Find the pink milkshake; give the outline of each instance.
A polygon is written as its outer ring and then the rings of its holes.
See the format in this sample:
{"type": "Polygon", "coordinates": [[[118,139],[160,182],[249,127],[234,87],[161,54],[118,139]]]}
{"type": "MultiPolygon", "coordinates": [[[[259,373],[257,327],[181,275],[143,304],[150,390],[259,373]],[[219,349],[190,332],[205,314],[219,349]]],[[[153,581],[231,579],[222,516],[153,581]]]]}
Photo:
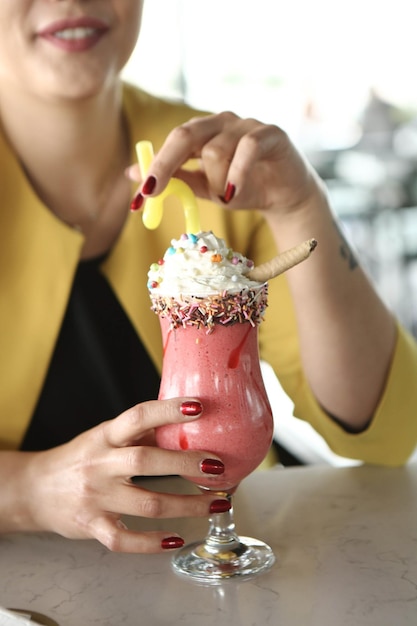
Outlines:
{"type": "Polygon", "coordinates": [[[245,275],[252,267],[251,261],[227,248],[223,240],[216,238],[211,232],[197,235],[183,235],[179,241],[174,239],[163,260],[151,267],[148,285],[150,289],[153,309],[160,317],[164,351],[163,368],[159,399],[186,396],[200,398],[204,408],[203,416],[193,422],[165,426],[157,430],[157,442],[160,447],[171,449],[202,449],[216,453],[225,464],[225,473],[220,476],[201,477],[198,482],[201,487],[232,493],[242,479],[253,471],[263,460],[271,443],[273,431],[272,416],[260,370],[257,338],[259,325],[266,307],[267,285],[249,280],[245,275]]]}
{"type": "MultiPolygon", "coordinates": [[[[160,318],[164,352],[160,399],[182,396],[198,397],[203,405],[203,414],[194,421],[157,428],[156,436],[159,447],[178,450],[199,449],[217,454],[225,464],[225,474],[216,476],[184,477],[197,483],[201,488],[225,494],[231,503],[233,493],[241,480],[253,471],[266,455],[272,439],[273,428],[271,411],[261,375],[256,334],[267,305],[267,285],[264,281],[279,274],[306,258],[316,246],[316,240],[309,240],[255,269],[251,261],[231,249],[211,232],[181,235],[180,240],[173,240],[164,257],[150,267],[148,286],[154,311],[160,318]]],[[[232,577],[251,577],[266,571],[274,564],[275,558],[271,547],[256,538],[240,537],[235,531],[232,507],[228,512],[210,515],[208,533],[204,540],[184,546],[172,559],[172,566],[177,573],[206,584],[216,584],[232,577]]]]}

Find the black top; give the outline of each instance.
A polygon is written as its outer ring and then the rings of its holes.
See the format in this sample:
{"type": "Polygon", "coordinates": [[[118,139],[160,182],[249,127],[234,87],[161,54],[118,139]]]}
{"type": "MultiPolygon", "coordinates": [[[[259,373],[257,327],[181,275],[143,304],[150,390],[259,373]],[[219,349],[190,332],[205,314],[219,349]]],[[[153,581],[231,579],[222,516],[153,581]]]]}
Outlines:
{"type": "Polygon", "coordinates": [[[105,420],[115,417],[134,404],[157,397],[160,382],[158,373],[139,339],[137,334],[107,281],[100,271],[101,258],[81,262],[76,273],[70,298],[59,336],[43,388],[21,448],[25,450],[38,450],[45,449],[64,443],[83,431],[105,420]]]}

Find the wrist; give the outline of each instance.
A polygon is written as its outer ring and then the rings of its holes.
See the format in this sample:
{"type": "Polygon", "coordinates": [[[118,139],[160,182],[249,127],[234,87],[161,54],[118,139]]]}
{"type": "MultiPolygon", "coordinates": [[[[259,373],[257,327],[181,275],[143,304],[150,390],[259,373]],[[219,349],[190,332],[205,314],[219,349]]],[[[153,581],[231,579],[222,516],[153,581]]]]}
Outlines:
{"type": "Polygon", "coordinates": [[[293,204],[288,203],[284,211],[281,205],[272,205],[264,214],[266,220],[275,236],[278,247],[294,245],[305,239],[318,236],[323,229],[328,230],[329,224],[333,224],[334,218],[328,200],[327,190],[324,183],[317,175],[313,176],[308,186],[293,204]]]}
{"type": "Polygon", "coordinates": [[[32,483],[34,474],[32,470],[33,461],[38,453],[14,451],[0,452],[0,470],[2,474],[2,485],[0,496],[0,533],[15,532],[25,532],[39,530],[35,523],[32,513],[36,505],[36,495],[34,491],[32,483]]]}

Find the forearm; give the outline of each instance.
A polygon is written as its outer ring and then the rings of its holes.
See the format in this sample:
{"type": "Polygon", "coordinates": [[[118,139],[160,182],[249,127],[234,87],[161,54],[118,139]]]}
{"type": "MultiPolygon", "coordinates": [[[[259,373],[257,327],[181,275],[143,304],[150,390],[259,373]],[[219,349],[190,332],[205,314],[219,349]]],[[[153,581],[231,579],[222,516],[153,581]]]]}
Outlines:
{"type": "Polygon", "coordinates": [[[156,181],[150,194],[146,192],[146,184],[141,187],[141,199],[161,193],[173,175],[181,177],[199,197],[223,202],[229,209],[241,210],[257,207],[269,222],[280,250],[288,249],[307,239],[315,238],[319,241],[317,249],[308,261],[288,271],[287,275],[294,302],[299,329],[302,363],[313,392],[325,410],[353,428],[364,429],[371,418],[381,396],[394,349],[395,327],[392,317],[378,297],[361,268],[354,263],[351,254],[336,227],[321,182],[283,130],[251,119],[245,120],[228,112],[194,119],[171,132],[153,160],[147,173],[156,181]],[[197,156],[201,167],[193,172],[181,169],[184,162],[197,156]]]}
{"type": "Polygon", "coordinates": [[[281,251],[313,236],[319,241],[317,249],[308,261],[289,271],[287,277],[294,301],[299,332],[302,363],[312,391],[323,408],[353,429],[362,430],[371,419],[383,391],[394,348],[396,332],[392,316],[380,299],[342,235],[328,205],[326,195],[319,182],[312,181],[312,192],[301,207],[284,217],[272,210],[268,212],[267,217],[281,251]]]}

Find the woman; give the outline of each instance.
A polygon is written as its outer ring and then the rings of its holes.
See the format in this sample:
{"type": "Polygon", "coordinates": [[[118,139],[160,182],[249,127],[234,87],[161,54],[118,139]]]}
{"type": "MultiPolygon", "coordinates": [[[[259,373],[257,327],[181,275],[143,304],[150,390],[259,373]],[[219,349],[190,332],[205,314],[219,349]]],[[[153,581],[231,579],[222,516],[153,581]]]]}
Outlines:
{"type": "Polygon", "coordinates": [[[1,532],[47,530],[72,538],[95,538],[113,550],[148,553],[181,546],[183,541],[174,531],[134,533],[120,521],[123,514],[160,518],[199,516],[227,509],[227,501],[207,495],[182,496],[152,493],[131,484],[132,475],[221,473],[221,459],[206,451],[163,451],[150,445],[154,426],[198,418],[204,409],[196,397],[155,402],[161,360],[158,321],[149,309],[146,287],[146,270],[177,232],[181,214],[173,203],[166,211],[162,226],[149,232],[128,208],[140,209],[148,196],[159,193],[174,173],[189,183],[201,201],[202,223],[258,263],[314,235],[319,241],[319,249],[308,262],[270,283],[270,314],[260,333],[261,356],[271,363],[294,402],[296,415],[309,420],[337,452],[375,463],[404,464],[417,440],[415,413],[417,397],[412,381],[417,372],[417,352],[413,340],[396,324],[349,251],[336,226],[321,181],[280,129],[225,113],[209,117],[151,97],[120,82],[119,74],[133,49],[139,31],[143,1],[137,0],[17,0],[0,4],[0,114],[3,131],[0,140],[2,206],[0,214],[1,258],[1,319],[0,470],[1,477],[0,522],[1,532]],[[129,170],[130,183],[124,171],[134,160],[134,143],[149,138],[158,151],[145,182],[134,165],[129,170]],[[190,157],[200,158],[199,169],[191,171],[181,168],[190,157]]]}

